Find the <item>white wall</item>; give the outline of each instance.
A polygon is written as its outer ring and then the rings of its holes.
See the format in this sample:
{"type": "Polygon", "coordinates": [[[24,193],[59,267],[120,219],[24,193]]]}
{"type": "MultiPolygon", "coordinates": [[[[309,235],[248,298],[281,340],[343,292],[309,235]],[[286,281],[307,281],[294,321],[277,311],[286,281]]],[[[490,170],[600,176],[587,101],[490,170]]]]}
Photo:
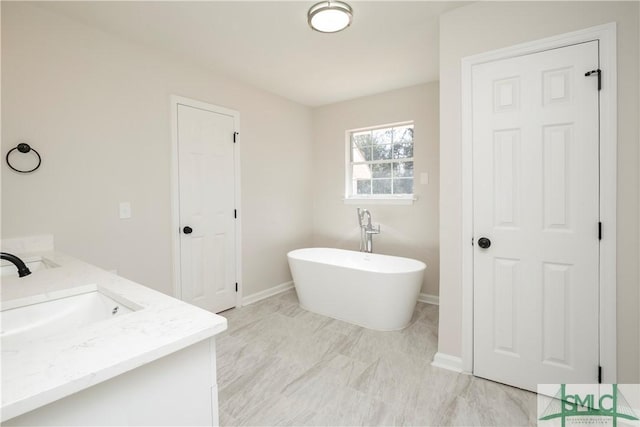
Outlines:
{"type": "Polygon", "coordinates": [[[381,234],[374,236],[374,252],[410,257],[424,261],[428,266],[421,292],[438,295],[438,191],[439,187],[438,142],[438,83],[428,83],[321,107],[313,109],[313,187],[314,191],[313,236],[314,246],[326,246],[357,250],[360,237],[356,212],[357,205],[344,204],[345,170],[345,130],[404,121],[414,120],[414,172],[416,176],[414,190],[419,199],[412,206],[396,205],[361,205],[371,211],[374,224],[381,224],[381,234]],[[419,176],[421,172],[429,173],[429,185],[420,185],[419,176]]]}
{"type": "Polygon", "coordinates": [[[121,275],[166,293],[172,293],[171,227],[170,222],[170,94],[176,94],[238,110],[241,116],[241,140],[243,269],[245,296],[290,280],[286,257],[287,250],[310,245],[311,236],[311,181],[311,114],[309,109],[276,96],[190,64],[181,59],[125,41],[24,2],[2,2],[2,153],[24,139],[42,153],[43,165],[35,174],[19,175],[2,166],[2,238],[53,232],[57,249],[107,269],[117,269],[121,275]],[[133,217],[127,220],[118,219],[119,201],[131,201],[133,217]]]}
{"type": "Polygon", "coordinates": [[[638,269],[639,249],[638,169],[639,165],[638,140],[639,95],[638,2],[479,2],[452,11],[442,16],[440,23],[440,118],[440,163],[442,188],[440,194],[440,301],[439,352],[456,356],[461,354],[461,166],[460,134],[461,112],[460,59],[466,56],[610,22],[618,22],[618,175],[617,237],[618,311],[618,382],[640,382],[640,346],[638,336],[639,273],[638,269]]]}

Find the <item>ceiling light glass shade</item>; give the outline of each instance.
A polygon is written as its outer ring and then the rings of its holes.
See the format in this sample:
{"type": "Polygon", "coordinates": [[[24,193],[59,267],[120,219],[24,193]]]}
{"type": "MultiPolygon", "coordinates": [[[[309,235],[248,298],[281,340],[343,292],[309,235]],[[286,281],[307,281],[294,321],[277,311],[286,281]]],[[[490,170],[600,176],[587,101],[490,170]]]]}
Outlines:
{"type": "Polygon", "coordinates": [[[317,31],[327,33],[332,33],[340,31],[351,25],[353,14],[352,8],[346,3],[339,1],[323,1],[312,6],[308,12],[308,22],[311,28],[317,31]]]}

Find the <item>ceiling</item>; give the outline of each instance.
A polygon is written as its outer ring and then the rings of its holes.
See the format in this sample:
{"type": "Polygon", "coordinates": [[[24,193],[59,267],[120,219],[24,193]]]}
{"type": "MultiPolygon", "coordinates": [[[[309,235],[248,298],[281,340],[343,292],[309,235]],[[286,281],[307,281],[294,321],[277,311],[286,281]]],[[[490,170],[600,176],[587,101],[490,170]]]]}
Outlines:
{"type": "Polygon", "coordinates": [[[36,4],[128,40],[171,52],[200,65],[307,106],[318,106],[431,81],[438,80],[439,64],[439,15],[469,2],[405,1],[351,1],[355,17],[350,28],[338,33],[325,34],[312,31],[307,25],[306,12],[316,1],[195,1],[160,1],[120,2],[98,1],[40,2],[36,4]]]}

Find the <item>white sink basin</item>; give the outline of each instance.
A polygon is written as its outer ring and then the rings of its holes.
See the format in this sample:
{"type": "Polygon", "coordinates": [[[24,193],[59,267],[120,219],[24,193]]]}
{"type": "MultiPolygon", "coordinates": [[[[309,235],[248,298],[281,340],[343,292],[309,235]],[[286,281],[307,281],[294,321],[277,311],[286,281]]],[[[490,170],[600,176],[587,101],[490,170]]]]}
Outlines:
{"type": "Polygon", "coordinates": [[[40,339],[75,330],[92,323],[103,321],[129,313],[135,310],[130,308],[97,290],[89,292],[5,310],[1,311],[1,339],[3,350],[19,348],[23,344],[40,339]]]}
{"type": "MultiPolygon", "coordinates": [[[[23,259],[26,265],[32,273],[40,270],[59,267],[59,265],[48,259],[40,257],[31,258],[23,259]]],[[[0,276],[4,277],[7,276],[17,276],[18,274],[17,267],[13,264],[7,261],[3,260],[0,266],[0,276]]]]}

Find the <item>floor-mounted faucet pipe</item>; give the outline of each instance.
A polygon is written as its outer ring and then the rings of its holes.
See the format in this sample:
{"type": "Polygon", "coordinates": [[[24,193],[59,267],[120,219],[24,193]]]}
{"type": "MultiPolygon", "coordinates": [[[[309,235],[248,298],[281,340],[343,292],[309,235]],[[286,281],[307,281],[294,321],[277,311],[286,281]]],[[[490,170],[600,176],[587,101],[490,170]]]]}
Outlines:
{"type": "Polygon", "coordinates": [[[372,220],[371,213],[366,209],[357,208],[358,220],[360,228],[361,234],[360,242],[360,246],[359,250],[363,252],[372,253],[372,235],[380,233],[380,224],[376,228],[372,224],[372,220]]]}

